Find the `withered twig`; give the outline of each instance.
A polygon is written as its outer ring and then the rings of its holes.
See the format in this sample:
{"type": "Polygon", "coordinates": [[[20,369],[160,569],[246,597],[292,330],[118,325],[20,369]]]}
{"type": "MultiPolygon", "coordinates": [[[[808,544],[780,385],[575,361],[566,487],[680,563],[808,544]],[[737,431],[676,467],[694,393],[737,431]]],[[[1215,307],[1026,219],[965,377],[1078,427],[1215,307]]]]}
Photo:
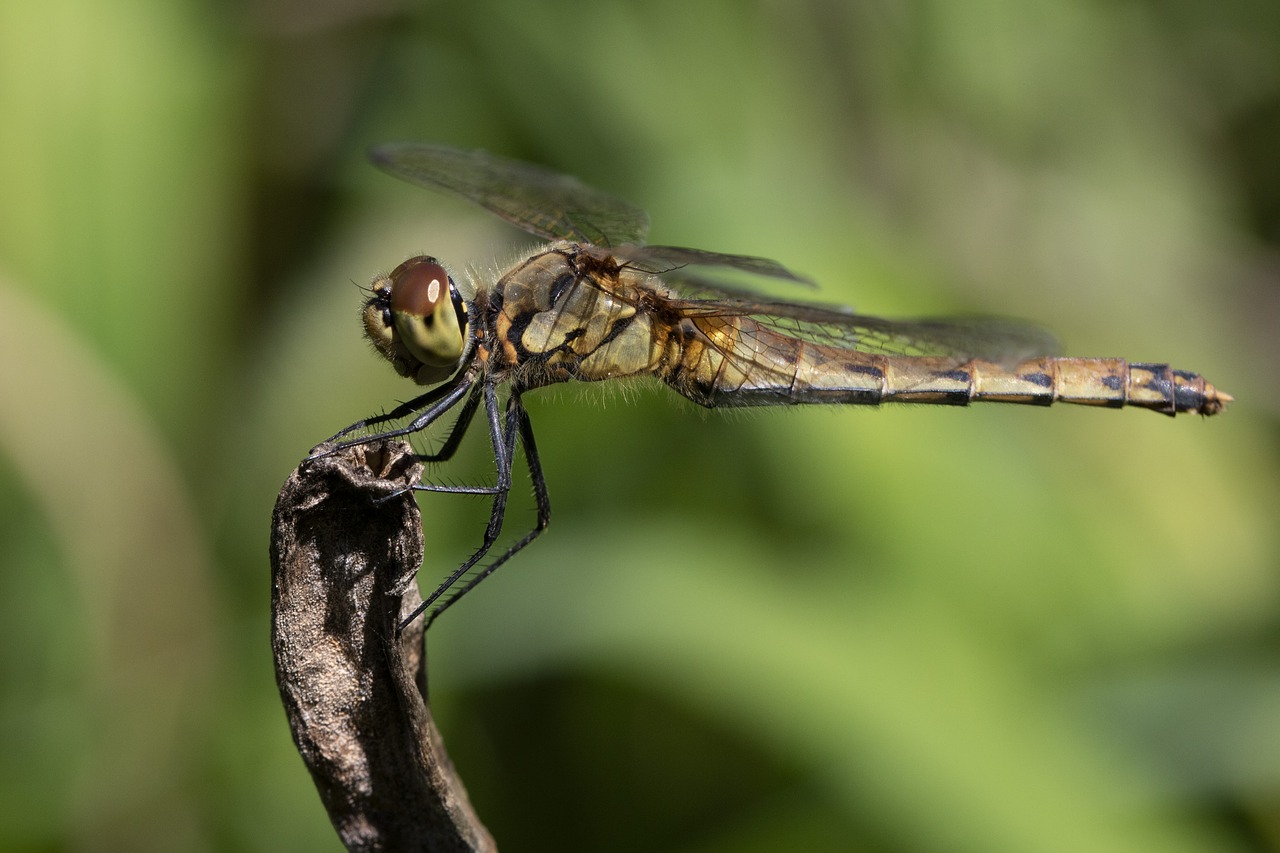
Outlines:
{"type": "Polygon", "coordinates": [[[420,619],[397,637],[396,626],[421,600],[414,580],[424,549],[418,509],[411,492],[398,493],[415,483],[422,469],[408,444],[398,442],[357,447],[302,464],[287,481],[276,502],[272,531],[272,637],[277,680],[293,736],[341,840],[351,850],[493,851],[495,843],[477,818],[445,752],[426,701],[426,664],[420,619]]]}

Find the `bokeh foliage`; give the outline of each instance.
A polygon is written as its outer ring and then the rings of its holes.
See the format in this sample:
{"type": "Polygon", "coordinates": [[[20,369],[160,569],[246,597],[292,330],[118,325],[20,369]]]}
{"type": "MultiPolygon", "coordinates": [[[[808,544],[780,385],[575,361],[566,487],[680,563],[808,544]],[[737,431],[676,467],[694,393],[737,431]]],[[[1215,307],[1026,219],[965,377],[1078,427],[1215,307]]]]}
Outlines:
{"type": "MultiPolygon", "coordinates": [[[[1264,0],[880,2],[367,3],[16,0],[0,7],[0,616],[0,845],[5,849],[335,849],[336,842],[290,740],[271,679],[266,534],[275,490],[310,446],[343,425],[412,394],[358,339],[356,283],[422,250],[456,265],[510,257],[526,240],[460,204],[390,181],[362,162],[370,143],[423,138],[544,162],[648,207],[656,241],[776,257],[823,282],[822,297],[881,315],[989,311],[1044,321],[1079,355],[1118,355],[1201,371],[1240,402],[1214,421],[1070,409],[799,411],[711,417],[648,387],[546,391],[529,399],[554,502],[552,531],[432,629],[433,700],[453,756],[498,844],[514,849],[1211,851],[1280,849],[1277,382],[1280,346],[1280,7],[1264,0]]],[[[468,552],[484,522],[481,502],[424,497],[431,576],[468,552]]],[[[473,481],[486,476],[482,440],[440,476],[473,481]]],[[[513,531],[533,518],[523,490],[508,520],[513,531]]]]}

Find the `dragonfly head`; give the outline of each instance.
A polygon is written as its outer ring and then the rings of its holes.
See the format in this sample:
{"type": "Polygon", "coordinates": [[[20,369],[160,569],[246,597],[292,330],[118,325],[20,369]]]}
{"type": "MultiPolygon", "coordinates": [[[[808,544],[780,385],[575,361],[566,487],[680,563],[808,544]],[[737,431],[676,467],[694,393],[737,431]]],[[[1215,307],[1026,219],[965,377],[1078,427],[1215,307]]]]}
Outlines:
{"type": "Polygon", "coordinates": [[[398,372],[422,385],[434,384],[445,380],[457,370],[465,347],[468,318],[467,308],[452,279],[436,259],[426,256],[415,256],[402,263],[388,276],[377,278],[371,286],[372,294],[365,305],[362,316],[367,336],[379,353],[389,360],[398,372]]]}

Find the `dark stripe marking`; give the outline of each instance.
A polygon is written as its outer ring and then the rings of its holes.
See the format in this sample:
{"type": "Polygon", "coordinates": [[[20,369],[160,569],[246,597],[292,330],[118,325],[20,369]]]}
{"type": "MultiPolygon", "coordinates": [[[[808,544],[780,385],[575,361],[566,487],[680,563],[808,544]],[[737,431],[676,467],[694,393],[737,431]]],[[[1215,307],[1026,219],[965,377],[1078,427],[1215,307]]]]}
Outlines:
{"type": "Polygon", "coordinates": [[[552,306],[556,305],[565,292],[571,289],[577,283],[577,277],[574,273],[566,272],[557,277],[549,289],[549,299],[552,306]]]}
{"type": "Polygon", "coordinates": [[[872,377],[880,380],[884,379],[885,374],[882,369],[874,366],[858,362],[845,362],[841,364],[845,371],[851,374],[872,377]]]}

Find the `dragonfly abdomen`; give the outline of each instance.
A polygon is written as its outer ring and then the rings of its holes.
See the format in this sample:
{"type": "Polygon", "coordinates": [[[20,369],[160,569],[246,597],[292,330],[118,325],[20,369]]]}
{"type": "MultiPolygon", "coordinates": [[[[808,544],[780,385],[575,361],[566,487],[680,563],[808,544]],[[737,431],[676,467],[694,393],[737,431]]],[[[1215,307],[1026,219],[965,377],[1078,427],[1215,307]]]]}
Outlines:
{"type": "Polygon", "coordinates": [[[888,355],[822,345],[777,333],[742,319],[700,318],[694,321],[700,334],[685,341],[679,367],[666,380],[693,401],[709,407],[803,404],[876,405],[889,402],[964,405],[977,401],[1046,406],[1056,402],[1112,407],[1132,406],[1151,409],[1171,415],[1181,412],[1216,414],[1232,399],[1197,375],[1161,364],[1130,363],[1122,359],[1045,357],[1026,360],[1012,367],[977,359],[959,361],[954,357],[888,355]]]}
{"type": "Polygon", "coordinates": [[[1134,363],[1112,358],[1042,358],[1027,360],[1010,369],[991,362],[974,360],[958,365],[944,359],[890,357],[884,401],[966,405],[973,401],[1002,402],[1045,406],[1058,402],[1117,408],[1128,406],[1151,409],[1173,416],[1178,413],[1217,414],[1231,398],[1194,373],[1173,369],[1168,364],[1134,363]]]}

